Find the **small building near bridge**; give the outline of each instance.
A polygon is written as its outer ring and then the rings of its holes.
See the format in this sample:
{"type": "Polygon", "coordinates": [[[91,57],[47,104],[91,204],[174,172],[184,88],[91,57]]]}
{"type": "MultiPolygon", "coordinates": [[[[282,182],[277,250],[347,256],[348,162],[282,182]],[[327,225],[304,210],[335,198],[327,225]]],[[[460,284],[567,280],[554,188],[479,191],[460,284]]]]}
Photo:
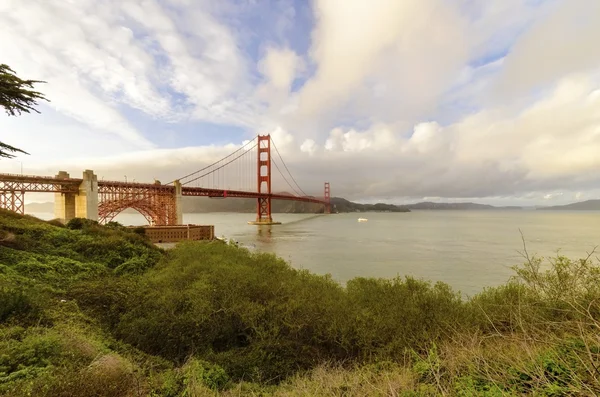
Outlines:
{"type": "Polygon", "coordinates": [[[214,231],[214,225],[195,225],[189,224],[187,225],[157,226],[144,226],[143,228],[146,236],[154,243],[173,243],[186,240],[212,240],[215,238],[214,231]]]}

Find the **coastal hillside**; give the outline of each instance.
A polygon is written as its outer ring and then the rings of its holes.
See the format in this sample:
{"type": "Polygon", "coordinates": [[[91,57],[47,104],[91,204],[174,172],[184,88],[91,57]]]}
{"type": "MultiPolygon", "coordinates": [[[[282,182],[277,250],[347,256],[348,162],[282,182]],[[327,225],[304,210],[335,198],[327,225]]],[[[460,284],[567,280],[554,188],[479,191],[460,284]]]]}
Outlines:
{"type": "Polygon", "coordinates": [[[538,210],[558,211],[562,210],[579,211],[596,211],[600,210],[600,200],[589,200],[581,202],[573,203],[567,205],[557,206],[553,206],[538,208],[538,210]]]}
{"type": "Polygon", "coordinates": [[[345,199],[341,198],[333,197],[331,199],[332,211],[336,211],[341,213],[350,212],[367,212],[371,211],[386,212],[411,212],[407,207],[381,203],[373,204],[362,204],[351,202],[345,199]]]}
{"type": "Polygon", "coordinates": [[[490,205],[474,203],[470,202],[456,203],[446,203],[424,202],[418,202],[420,203],[406,205],[406,207],[410,209],[421,210],[519,210],[523,207],[513,206],[507,206],[499,207],[490,205]]]}
{"type": "Polygon", "coordinates": [[[444,283],[433,284],[409,277],[389,279],[354,278],[343,287],[329,277],[295,269],[272,254],[252,252],[217,241],[181,243],[171,251],[159,250],[133,229],[75,219],[66,226],[0,210],[0,396],[208,396],[523,395],[584,395],[600,393],[596,370],[600,357],[597,329],[600,325],[600,271],[590,260],[572,261],[561,256],[546,265],[534,257],[515,269],[516,278],[502,287],[491,288],[467,300],[444,283]]]}

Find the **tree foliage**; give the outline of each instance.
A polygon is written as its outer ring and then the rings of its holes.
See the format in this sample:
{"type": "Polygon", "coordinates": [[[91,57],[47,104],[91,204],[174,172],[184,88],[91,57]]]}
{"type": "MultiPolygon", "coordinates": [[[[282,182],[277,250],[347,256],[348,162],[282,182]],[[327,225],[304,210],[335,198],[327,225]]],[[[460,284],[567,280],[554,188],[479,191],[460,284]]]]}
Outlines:
{"type": "MultiPolygon", "coordinates": [[[[33,111],[39,113],[35,106],[38,100],[47,100],[42,93],[33,90],[34,83],[44,83],[43,81],[33,80],[23,80],[16,75],[15,71],[5,64],[0,64],[0,104],[9,116],[15,116],[33,111]]],[[[13,158],[16,152],[27,154],[25,151],[7,144],[0,142],[0,158],[13,158]]]]}

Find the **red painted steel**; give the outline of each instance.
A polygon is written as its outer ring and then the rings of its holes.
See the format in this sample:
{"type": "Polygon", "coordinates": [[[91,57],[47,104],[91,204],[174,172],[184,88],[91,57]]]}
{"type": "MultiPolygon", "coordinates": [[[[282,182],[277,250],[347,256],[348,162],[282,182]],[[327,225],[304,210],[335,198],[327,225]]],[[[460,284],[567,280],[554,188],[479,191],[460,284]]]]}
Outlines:
{"type": "Polygon", "coordinates": [[[17,191],[14,190],[10,191],[0,191],[0,208],[4,208],[17,213],[24,214],[24,191],[17,191]]]}
{"type": "Polygon", "coordinates": [[[271,170],[270,135],[259,135],[258,137],[257,176],[257,180],[258,184],[257,189],[258,194],[267,193],[267,196],[257,196],[257,213],[256,222],[272,222],[271,205],[271,170]],[[264,187],[266,191],[262,191],[264,187]],[[263,169],[264,166],[267,169],[263,169]]]}
{"type": "Polygon", "coordinates": [[[98,210],[99,222],[104,223],[112,221],[119,213],[128,208],[133,208],[142,214],[151,225],[160,226],[173,225],[177,225],[177,216],[175,204],[175,190],[173,186],[169,186],[157,184],[140,184],[105,181],[98,181],[98,187],[99,201],[98,210]]]}
{"type": "MultiPolygon", "coordinates": [[[[273,200],[287,200],[323,204],[328,203],[322,198],[311,196],[296,196],[276,194],[260,193],[243,191],[227,190],[227,198],[266,198],[270,197],[273,200]]],[[[182,189],[182,195],[185,196],[208,197],[223,197],[225,190],[196,187],[184,187],[182,189]]]]}
{"type": "Polygon", "coordinates": [[[329,182],[325,182],[324,185],[324,199],[326,203],[325,208],[325,213],[329,214],[331,213],[330,196],[330,184],[329,182]]]}
{"type": "Polygon", "coordinates": [[[14,191],[25,192],[53,192],[74,193],[78,192],[79,186],[83,179],[72,179],[74,178],[61,179],[54,177],[24,175],[8,174],[0,174],[0,192],[10,192],[14,191]]]}
{"type": "MultiPolygon", "coordinates": [[[[126,208],[133,208],[140,212],[149,222],[158,225],[172,225],[176,218],[174,211],[174,196],[175,190],[172,185],[110,181],[98,181],[99,205],[99,219],[103,222],[108,222],[126,208]]],[[[24,213],[23,197],[26,192],[48,192],[77,193],[82,179],[75,178],[63,179],[52,177],[24,175],[0,174],[0,207],[20,213],[24,213]]],[[[273,200],[288,200],[328,205],[328,199],[309,196],[297,196],[230,190],[183,186],[182,191],[182,196],[242,198],[253,198],[269,203],[273,200]]]]}
{"type": "Polygon", "coordinates": [[[22,214],[25,212],[24,199],[25,192],[52,192],[73,193],[78,192],[79,186],[82,180],[72,179],[60,179],[53,177],[36,176],[12,174],[1,174],[0,181],[0,208],[5,209],[22,214]]]}

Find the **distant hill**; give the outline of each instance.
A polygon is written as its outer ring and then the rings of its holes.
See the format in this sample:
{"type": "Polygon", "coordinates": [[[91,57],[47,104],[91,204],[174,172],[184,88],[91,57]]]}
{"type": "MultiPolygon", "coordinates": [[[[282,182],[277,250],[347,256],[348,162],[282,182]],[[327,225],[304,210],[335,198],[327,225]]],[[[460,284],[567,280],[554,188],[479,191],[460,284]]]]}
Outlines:
{"type": "Polygon", "coordinates": [[[53,213],[54,211],[54,203],[52,202],[44,202],[40,203],[33,203],[25,204],[25,208],[27,212],[46,213],[53,213]]]}
{"type": "Polygon", "coordinates": [[[423,202],[418,203],[405,205],[408,209],[424,210],[497,210],[501,209],[506,210],[521,210],[523,207],[514,206],[510,206],[498,207],[490,205],[480,204],[470,202],[458,203],[445,203],[423,202]]]}
{"type": "Polygon", "coordinates": [[[341,198],[333,197],[331,199],[332,211],[343,212],[366,212],[370,211],[387,212],[410,212],[410,209],[405,206],[400,206],[389,204],[380,203],[374,204],[362,204],[351,202],[345,199],[341,198]]]}
{"type": "Polygon", "coordinates": [[[408,212],[411,210],[522,210],[522,207],[514,206],[497,207],[490,205],[480,204],[468,202],[460,203],[445,203],[421,202],[412,204],[400,205],[385,204],[381,203],[375,204],[362,204],[354,203],[342,198],[332,198],[331,202],[339,212],[355,212],[378,211],[401,212],[408,212]]]}
{"type": "Polygon", "coordinates": [[[537,208],[537,210],[570,210],[591,211],[600,210],[600,200],[596,199],[594,200],[589,200],[581,202],[573,203],[566,205],[537,208]]]}

